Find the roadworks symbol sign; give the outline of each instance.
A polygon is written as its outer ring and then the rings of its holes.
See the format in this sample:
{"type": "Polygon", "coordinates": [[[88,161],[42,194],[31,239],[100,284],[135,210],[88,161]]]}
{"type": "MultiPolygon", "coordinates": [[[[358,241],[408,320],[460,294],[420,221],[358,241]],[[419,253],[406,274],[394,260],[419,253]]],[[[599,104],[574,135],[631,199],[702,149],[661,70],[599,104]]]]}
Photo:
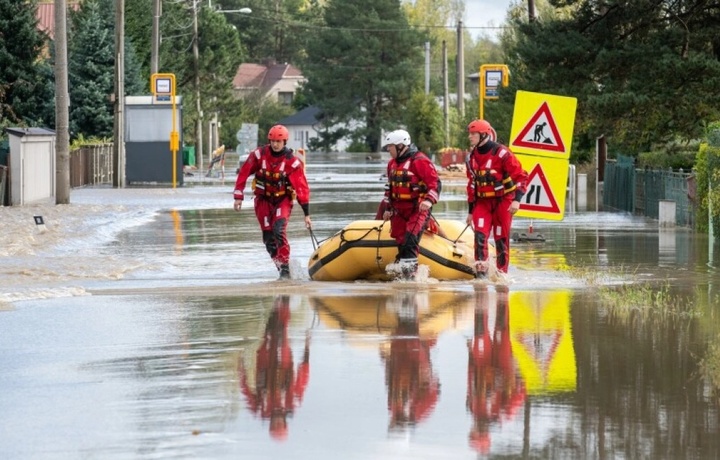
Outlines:
{"type": "Polygon", "coordinates": [[[528,176],[527,190],[521,201],[521,210],[546,212],[551,213],[559,213],[561,212],[541,165],[537,163],[528,176]]]}
{"type": "Polygon", "coordinates": [[[566,149],[557,127],[557,124],[550,110],[547,102],[543,102],[542,104],[512,143],[513,146],[517,146],[556,152],[565,153],[566,149]]]}

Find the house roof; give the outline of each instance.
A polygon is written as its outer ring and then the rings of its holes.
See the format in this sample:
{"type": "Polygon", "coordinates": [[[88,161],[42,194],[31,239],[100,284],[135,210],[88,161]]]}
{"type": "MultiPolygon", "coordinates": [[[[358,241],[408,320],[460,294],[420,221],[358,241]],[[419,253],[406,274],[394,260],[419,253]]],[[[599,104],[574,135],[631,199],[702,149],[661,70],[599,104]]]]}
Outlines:
{"type": "Polygon", "coordinates": [[[300,126],[315,125],[320,121],[319,117],[322,112],[321,109],[315,106],[309,106],[279,121],[278,123],[287,126],[300,126]]]}
{"type": "Polygon", "coordinates": [[[242,88],[269,88],[282,79],[288,78],[303,79],[301,71],[291,64],[271,64],[243,63],[238,68],[235,76],[233,80],[233,87],[237,89],[242,88]]]}
{"type": "MultiPolygon", "coordinates": [[[[43,0],[38,3],[37,8],[36,15],[38,22],[38,28],[47,34],[52,39],[54,36],[54,28],[55,24],[54,15],[54,1],[49,1],[43,0]]],[[[67,7],[76,10],[79,8],[79,2],[70,0],[67,7]]]]}

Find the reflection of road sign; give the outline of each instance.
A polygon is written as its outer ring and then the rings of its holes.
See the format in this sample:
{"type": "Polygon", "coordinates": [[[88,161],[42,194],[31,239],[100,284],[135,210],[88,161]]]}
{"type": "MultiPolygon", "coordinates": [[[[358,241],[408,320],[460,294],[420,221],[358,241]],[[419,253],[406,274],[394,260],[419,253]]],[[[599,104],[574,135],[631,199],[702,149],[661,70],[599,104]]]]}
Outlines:
{"type": "Polygon", "coordinates": [[[514,153],[525,153],[556,158],[569,158],[572,141],[573,129],[577,102],[576,98],[518,91],[514,111],[510,146],[514,153]]]}
{"type": "Polygon", "coordinates": [[[539,218],[553,220],[563,220],[569,164],[569,160],[526,155],[516,154],[523,167],[528,173],[528,180],[526,193],[521,201],[520,210],[516,215],[522,217],[539,218]]]}
{"type": "Polygon", "coordinates": [[[570,291],[536,291],[532,292],[511,292],[510,303],[513,312],[510,316],[510,332],[513,354],[526,385],[529,395],[567,391],[574,391],[576,387],[577,372],[570,319],[570,300],[572,295],[570,291]]]}

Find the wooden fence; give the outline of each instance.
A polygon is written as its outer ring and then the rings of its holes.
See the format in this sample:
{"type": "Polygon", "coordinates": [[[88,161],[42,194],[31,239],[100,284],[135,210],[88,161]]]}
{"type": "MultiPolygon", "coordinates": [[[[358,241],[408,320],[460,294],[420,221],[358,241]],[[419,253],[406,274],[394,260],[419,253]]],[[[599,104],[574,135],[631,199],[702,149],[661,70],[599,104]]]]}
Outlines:
{"type": "Polygon", "coordinates": [[[112,163],[113,155],[113,143],[81,147],[70,152],[70,184],[71,188],[83,187],[83,186],[107,184],[112,186],[113,180],[113,167],[112,163]]]}

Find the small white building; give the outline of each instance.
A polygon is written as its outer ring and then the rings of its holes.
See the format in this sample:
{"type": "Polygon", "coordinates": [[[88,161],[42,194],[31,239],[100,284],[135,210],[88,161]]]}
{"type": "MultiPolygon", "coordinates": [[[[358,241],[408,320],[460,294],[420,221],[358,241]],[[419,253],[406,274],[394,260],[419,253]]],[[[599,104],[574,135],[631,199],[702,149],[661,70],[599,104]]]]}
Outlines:
{"type": "Polygon", "coordinates": [[[56,195],[56,154],[55,150],[56,138],[55,132],[44,128],[5,128],[8,134],[10,151],[8,161],[9,165],[10,205],[22,205],[40,202],[50,202],[54,203],[56,195]]]}

